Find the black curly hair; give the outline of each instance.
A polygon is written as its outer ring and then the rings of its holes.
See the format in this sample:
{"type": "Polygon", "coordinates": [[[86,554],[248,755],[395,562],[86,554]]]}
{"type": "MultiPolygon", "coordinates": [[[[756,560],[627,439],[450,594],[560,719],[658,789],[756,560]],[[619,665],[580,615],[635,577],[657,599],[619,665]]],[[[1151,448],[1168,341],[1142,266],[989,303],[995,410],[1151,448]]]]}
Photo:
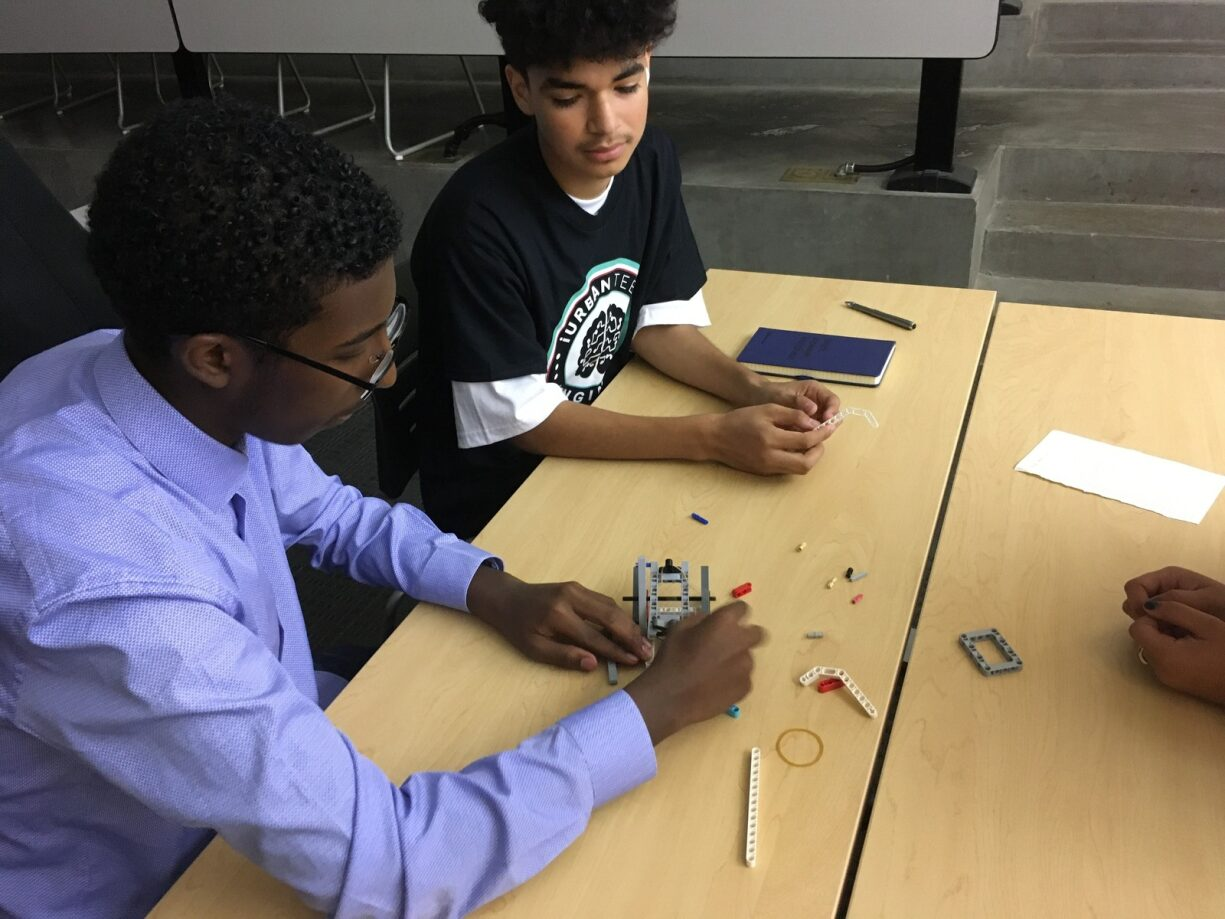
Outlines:
{"type": "Polygon", "coordinates": [[[320,298],[344,283],[369,278],[400,246],[400,214],[389,196],[344,153],[270,112],[224,97],[217,101],[187,100],[170,105],[122,141],[99,176],[90,214],[89,256],[95,270],[136,345],[152,355],[166,350],[169,335],[211,332],[278,340],[309,321],[320,309],[320,298]]]}
{"type": "Polygon", "coordinates": [[[675,0],[480,0],[478,8],[483,18],[496,28],[509,64],[524,74],[530,66],[565,66],[577,60],[600,61],[622,60],[634,57],[655,46],[672,33],[676,19],[675,0]]]}

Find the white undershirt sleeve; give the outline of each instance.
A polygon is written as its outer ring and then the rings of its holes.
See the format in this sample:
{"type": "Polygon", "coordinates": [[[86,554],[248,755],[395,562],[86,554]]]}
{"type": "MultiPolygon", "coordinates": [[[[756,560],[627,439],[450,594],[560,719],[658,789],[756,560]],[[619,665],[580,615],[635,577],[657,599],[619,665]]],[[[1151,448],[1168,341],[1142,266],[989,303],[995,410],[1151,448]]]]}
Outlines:
{"type": "Polygon", "coordinates": [[[458,446],[463,449],[485,446],[512,438],[535,428],[549,417],[559,404],[567,400],[560,385],[547,382],[544,373],[490,382],[451,382],[458,446]]]}
{"type": "Polygon", "coordinates": [[[699,289],[689,300],[678,300],[644,305],[640,311],[634,333],[646,327],[656,325],[689,325],[704,327],[711,325],[704,299],[703,291],[699,289]]]}
{"type": "MultiPolygon", "coordinates": [[[[549,417],[559,404],[567,400],[560,385],[547,382],[545,374],[531,375],[490,382],[451,382],[458,445],[462,450],[485,446],[512,438],[535,428],[549,417]]],[[[634,332],[653,325],[681,325],[710,326],[710,321],[701,289],[690,299],[643,305],[634,332]]]]}

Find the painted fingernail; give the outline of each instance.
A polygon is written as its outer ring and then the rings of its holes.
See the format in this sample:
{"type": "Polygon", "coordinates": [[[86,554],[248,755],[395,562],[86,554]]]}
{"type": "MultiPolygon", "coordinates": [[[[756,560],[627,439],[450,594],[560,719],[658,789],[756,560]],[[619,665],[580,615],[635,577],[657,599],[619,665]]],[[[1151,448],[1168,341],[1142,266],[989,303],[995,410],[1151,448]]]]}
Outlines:
{"type": "Polygon", "coordinates": [[[1144,603],[1144,607],[1149,610],[1153,610],[1157,608],[1158,603],[1154,600],[1149,600],[1144,603]]]}

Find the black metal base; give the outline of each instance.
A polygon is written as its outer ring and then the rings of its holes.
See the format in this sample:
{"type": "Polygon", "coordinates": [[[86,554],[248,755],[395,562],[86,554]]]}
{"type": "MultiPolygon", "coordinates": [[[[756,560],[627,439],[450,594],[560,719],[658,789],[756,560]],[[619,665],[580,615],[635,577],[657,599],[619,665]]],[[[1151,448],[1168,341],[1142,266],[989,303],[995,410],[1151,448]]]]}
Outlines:
{"type": "Polygon", "coordinates": [[[977,173],[972,167],[956,166],[950,171],[931,169],[918,170],[912,165],[897,169],[884,184],[887,190],[953,193],[972,193],[977,173]]]}
{"type": "Polygon", "coordinates": [[[452,136],[447,142],[444,148],[444,158],[450,159],[458,156],[461,145],[480,127],[489,125],[507,128],[507,120],[504,112],[486,112],[468,119],[456,127],[452,136]]]}

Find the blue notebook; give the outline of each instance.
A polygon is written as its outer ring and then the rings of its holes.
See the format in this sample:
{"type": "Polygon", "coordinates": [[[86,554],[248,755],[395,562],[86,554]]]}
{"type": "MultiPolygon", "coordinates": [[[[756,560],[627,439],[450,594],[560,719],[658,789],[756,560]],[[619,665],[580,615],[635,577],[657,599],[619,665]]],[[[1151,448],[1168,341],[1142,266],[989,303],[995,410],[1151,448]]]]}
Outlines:
{"type": "Polygon", "coordinates": [[[761,327],[755,333],[736,359],[756,370],[787,376],[807,375],[820,380],[869,386],[879,385],[891,361],[896,345],[896,341],[841,336],[761,327]]]}

